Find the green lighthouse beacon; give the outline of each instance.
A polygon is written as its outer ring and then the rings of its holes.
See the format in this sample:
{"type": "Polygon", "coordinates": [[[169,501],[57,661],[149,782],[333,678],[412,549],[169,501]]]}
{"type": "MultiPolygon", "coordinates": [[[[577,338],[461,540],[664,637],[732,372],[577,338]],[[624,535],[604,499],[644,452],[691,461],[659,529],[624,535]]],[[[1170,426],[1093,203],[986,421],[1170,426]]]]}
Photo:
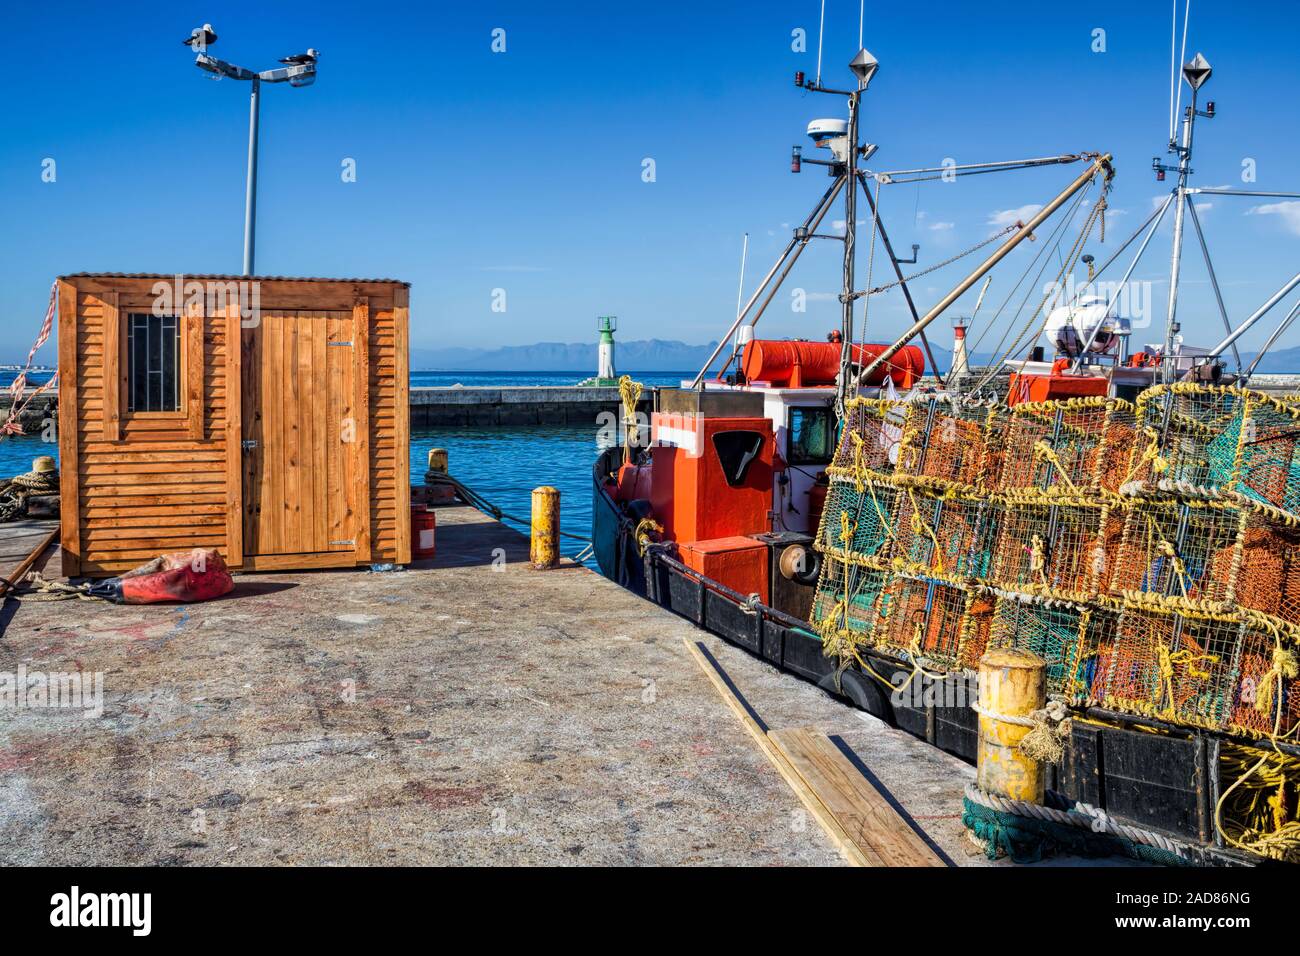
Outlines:
{"type": "Polygon", "coordinates": [[[613,334],[617,327],[617,316],[598,316],[598,368],[596,376],[585,380],[580,384],[584,386],[617,386],[618,379],[615,367],[613,334]]]}

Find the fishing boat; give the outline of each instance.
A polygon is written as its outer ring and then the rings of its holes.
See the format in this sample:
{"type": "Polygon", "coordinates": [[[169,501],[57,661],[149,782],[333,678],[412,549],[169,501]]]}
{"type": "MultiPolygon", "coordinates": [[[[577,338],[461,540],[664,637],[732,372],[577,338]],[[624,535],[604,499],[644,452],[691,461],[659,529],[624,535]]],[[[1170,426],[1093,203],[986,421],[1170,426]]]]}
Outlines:
{"type": "MultiPolygon", "coordinates": [[[[1202,55],[1171,63],[1170,163],[1153,162],[1158,181],[1174,174],[1170,194],[1101,265],[1087,250],[1102,239],[1114,165],[1105,151],[881,173],[868,166],[878,147],[860,142],[859,106],[879,63],[863,48],[849,65],[855,82],[840,90],[796,73],[798,89],[845,98],[847,117],[810,122],[807,133],[825,159],[792,153],[792,171],[823,166],[832,180],[693,381],[655,390],[648,424],[634,416],[640,388],[626,381],[623,443],[600,454],[593,471],[593,550],[602,573],[649,600],[945,751],[974,761],[980,733],[972,678],[990,648],[1028,649],[1045,660],[1048,691],[1070,713],[1045,772],[1052,797],[1118,822],[1169,852],[1164,862],[1300,861],[1300,750],[1292,736],[1300,716],[1294,647],[1300,635],[1300,542],[1300,403],[1248,388],[1259,359],[1243,365],[1236,343],[1300,284],[1298,273],[1240,324],[1229,321],[1192,197],[1204,194],[1293,195],[1191,186],[1194,124],[1216,112],[1199,98],[1212,69],[1202,55]],[[878,215],[880,190],[902,183],[1069,164],[1084,169],[1036,213],[954,257],[910,275],[878,215]],[[753,329],[807,245],[824,239],[843,242],[842,323],[821,341],[758,339],[753,329]],[[1009,330],[992,363],[972,367],[964,338],[970,318],[952,314],[958,299],[980,284],[1008,255],[1031,237],[1039,246],[1012,293],[1029,283],[1020,311],[997,311],[1009,330]],[[1165,340],[1135,348],[1121,305],[1136,266],[1172,210],[1173,244],[1165,340]],[[1217,345],[1185,345],[1176,316],[1184,225],[1196,231],[1225,331],[1217,345]],[[857,223],[859,191],[866,202],[872,261],[887,264],[888,280],[858,282],[855,229],[823,235],[820,224],[838,201],[846,223],[857,223]],[[866,342],[871,297],[896,289],[903,294],[914,323],[891,343],[866,342]],[[927,312],[918,310],[909,282],[977,253],[984,258],[927,312]],[[946,316],[955,328],[954,360],[946,376],[936,367],[925,331],[946,316]],[[1100,284],[1117,262],[1125,268],[1117,282],[1100,284]]],[[[1300,312],[1298,303],[1268,338],[1271,347],[1300,312]]]]}

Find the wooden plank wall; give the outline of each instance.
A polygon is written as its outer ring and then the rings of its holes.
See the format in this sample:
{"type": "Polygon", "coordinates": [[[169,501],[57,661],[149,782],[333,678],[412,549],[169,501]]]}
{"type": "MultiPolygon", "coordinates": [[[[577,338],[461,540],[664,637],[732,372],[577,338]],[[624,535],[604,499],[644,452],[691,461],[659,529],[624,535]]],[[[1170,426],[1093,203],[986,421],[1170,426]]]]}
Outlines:
{"type": "MultiPolygon", "coordinates": [[[[152,307],[154,278],[73,277],[61,280],[59,345],[61,377],[60,448],[64,508],[61,537],[67,575],[105,576],[129,569],[164,551],[215,546],[237,567],[242,559],[236,539],[240,492],[230,484],[237,475],[240,389],[238,353],[239,311],[222,306],[202,319],[202,335],[191,342],[190,362],[202,354],[203,407],[200,419],[132,420],[123,407],[116,427],[112,423],[112,398],[105,402],[104,361],[107,316],[115,298],[119,314],[152,307]]],[[[365,439],[368,446],[370,553],[357,555],[357,562],[409,562],[409,410],[406,394],[407,356],[393,350],[406,348],[406,288],[392,283],[280,282],[261,280],[262,308],[353,309],[359,297],[367,299],[369,311],[365,360],[369,403],[365,439]]],[[[198,383],[191,380],[186,399],[198,383]]]]}
{"type": "Polygon", "coordinates": [[[406,289],[401,288],[385,299],[371,298],[369,304],[368,356],[369,374],[369,424],[371,546],[372,562],[408,563],[410,559],[409,474],[409,408],[406,346],[407,324],[406,289]]]}
{"type": "Polygon", "coordinates": [[[69,462],[67,437],[61,438],[61,457],[76,468],[74,529],[64,522],[63,541],[65,550],[76,557],[77,573],[98,577],[131,568],[165,550],[226,546],[226,492],[224,479],[226,399],[225,363],[226,333],[224,318],[201,316],[202,329],[192,356],[202,352],[205,408],[192,438],[188,416],[167,420],[132,420],[123,407],[116,425],[111,418],[115,403],[105,390],[105,346],[121,339],[106,328],[108,316],[148,310],[153,304],[152,280],[125,280],[118,288],[101,282],[75,286],[69,296],[75,295],[76,415],[76,452],[69,462]]]}

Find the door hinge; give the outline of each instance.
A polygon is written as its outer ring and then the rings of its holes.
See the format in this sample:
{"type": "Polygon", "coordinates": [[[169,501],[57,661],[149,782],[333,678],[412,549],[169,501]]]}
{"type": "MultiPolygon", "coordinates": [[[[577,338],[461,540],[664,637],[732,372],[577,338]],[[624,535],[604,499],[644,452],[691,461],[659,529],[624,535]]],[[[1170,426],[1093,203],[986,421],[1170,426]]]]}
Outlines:
{"type": "Polygon", "coordinates": [[[246,439],[241,441],[241,446],[244,451],[249,451],[258,447],[258,440],[246,439]]]}
{"type": "Polygon", "coordinates": [[[329,346],[348,347],[353,347],[353,341],[332,341],[327,343],[329,346]]]}
{"type": "Polygon", "coordinates": [[[355,547],[355,540],[333,540],[328,543],[331,546],[339,545],[355,547]]]}

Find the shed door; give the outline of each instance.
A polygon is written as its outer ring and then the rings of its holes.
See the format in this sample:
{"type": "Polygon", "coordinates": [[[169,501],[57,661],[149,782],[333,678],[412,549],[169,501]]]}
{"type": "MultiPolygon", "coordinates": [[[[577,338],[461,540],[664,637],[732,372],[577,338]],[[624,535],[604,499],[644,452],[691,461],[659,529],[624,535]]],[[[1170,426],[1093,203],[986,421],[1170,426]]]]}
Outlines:
{"type": "Polygon", "coordinates": [[[348,496],[356,481],[355,457],[358,446],[352,433],[356,342],[352,312],[263,311],[259,325],[242,329],[243,512],[243,544],[245,556],[305,554],[354,550],[354,510],[348,496]]]}

